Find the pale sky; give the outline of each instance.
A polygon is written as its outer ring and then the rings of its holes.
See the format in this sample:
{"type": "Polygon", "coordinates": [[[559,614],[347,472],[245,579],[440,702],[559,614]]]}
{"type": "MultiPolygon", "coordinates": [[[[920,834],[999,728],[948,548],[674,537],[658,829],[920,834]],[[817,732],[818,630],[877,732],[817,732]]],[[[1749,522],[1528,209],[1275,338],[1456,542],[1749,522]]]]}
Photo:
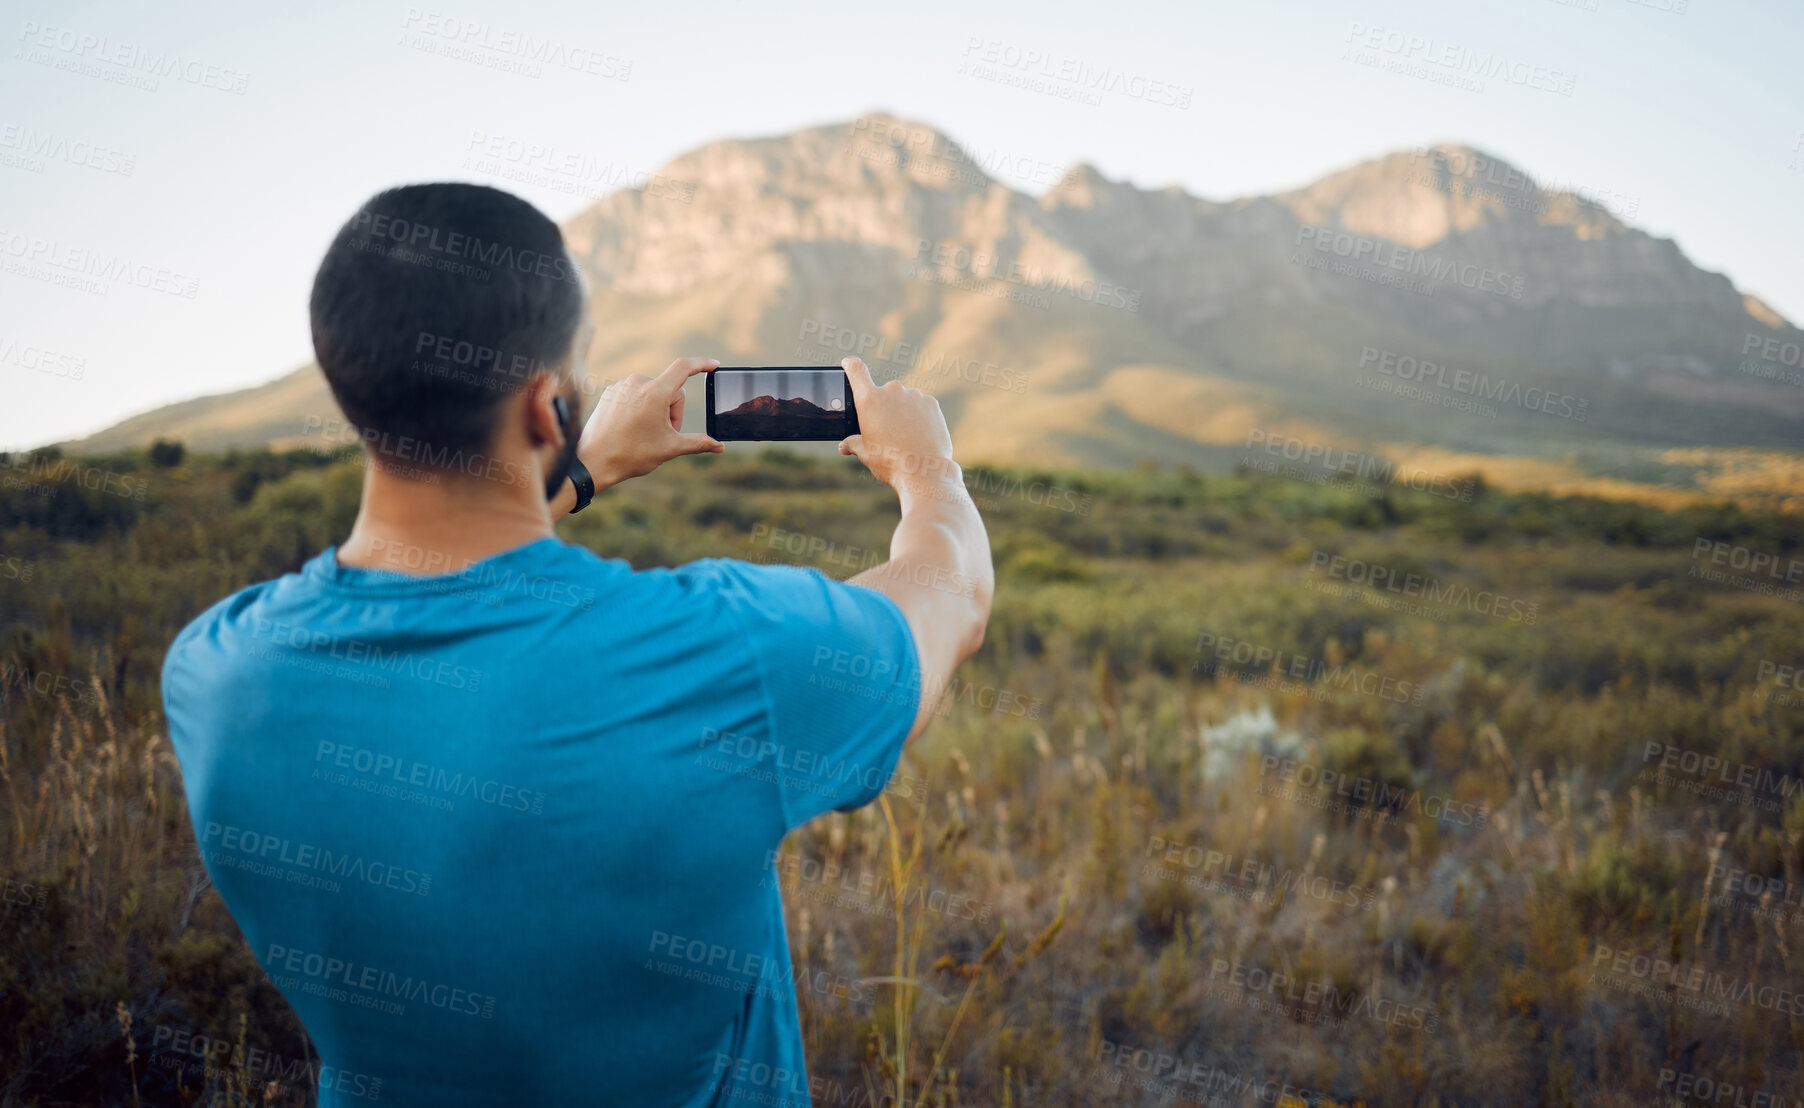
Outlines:
{"type": "Polygon", "coordinates": [[[129,4],[7,2],[0,32],[0,449],[75,437],[158,404],[267,381],[309,360],[306,291],[330,235],[369,194],[404,181],[475,180],[510,188],[561,220],[587,206],[585,197],[462,168],[473,144],[533,144],[644,175],[710,139],[774,134],[883,109],[931,123],[979,154],[1059,167],[1087,160],[1109,177],[1221,199],[1289,187],[1386,151],[1452,139],[1485,149],[1543,179],[1633,201],[1633,221],[1797,320],[1804,315],[1804,66],[1804,4],[1774,0],[1416,0],[979,4],[933,0],[906,5],[693,3],[610,5],[549,0],[308,3],[259,15],[238,3],[129,4]],[[1505,54],[1525,80],[1491,79],[1480,93],[1430,81],[1434,58],[1505,54]],[[1011,84],[1081,71],[1119,70],[1130,87],[1090,104],[1011,84]],[[536,76],[505,69],[524,35],[556,52],[536,76]],[[1413,73],[1360,65],[1344,56],[1353,47],[1413,73]]]}

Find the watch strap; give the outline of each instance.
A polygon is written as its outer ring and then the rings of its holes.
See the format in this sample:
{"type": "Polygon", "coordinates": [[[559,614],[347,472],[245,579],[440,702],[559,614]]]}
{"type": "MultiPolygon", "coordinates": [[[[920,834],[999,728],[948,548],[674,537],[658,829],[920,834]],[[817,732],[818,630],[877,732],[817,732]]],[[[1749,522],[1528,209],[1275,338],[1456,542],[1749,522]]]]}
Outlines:
{"type": "Polygon", "coordinates": [[[571,514],[581,511],[592,502],[595,491],[595,485],[591,474],[579,459],[572,457],[567,474],[574,485],[577,499],[571,510],[571,514]]]}

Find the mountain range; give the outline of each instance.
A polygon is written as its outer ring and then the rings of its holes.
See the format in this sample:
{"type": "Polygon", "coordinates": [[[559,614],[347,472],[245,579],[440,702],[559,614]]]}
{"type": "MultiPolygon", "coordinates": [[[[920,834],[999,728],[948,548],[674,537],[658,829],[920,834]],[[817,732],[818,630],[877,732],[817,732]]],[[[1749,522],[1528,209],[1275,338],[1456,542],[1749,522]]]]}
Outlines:
{"type": "Polygon", "coordinates": [[[730,410],[715,415],[716,434],[724,441],[741,440],[764,441],[843,439],[850,432],[849,421],[844,412],[831,412],[802,397],[778,398],[767,394],[751,398],[730,410]]]}
{"type": "MultiPolygon", "coordinates": [[[[1493,154],[1454,142],[1382,155],[1288,192],[1220,201],[1113,180],[1080,163],[1036,196],[991,177],[985,159],[921,122],[879,114],[777,136],[714,142],[678,157],[651,179],[686,185],[613,191],[563,225],[569,247],[590,278],[597,331],[588,366],[596,380],[659,369],[677,355],[714,355],[732,364],[829,364],[860,352],[879,379],[899,377],[939,395],[962,459],[1012,464],[1125,466],[1147,460],[1220,471],[1258,460],[1351,451],[1426,473],[1482,473],[1494,484],[1660,500],[1730,497],[1787,505],[1803,486],[1804,381],[1796,357],[1804,332],[1723,275],[1697,267],[1671,242],[1630,225],[1640,201],[1623,182],[1608,189],[1546,186],[1493,154]]],[[[194,448],[310,445],[309,429],[337,415],[318,369],[308,365],[263,386],[159,408],[65,447],[95,453],[174,437],[194,448]]]]}

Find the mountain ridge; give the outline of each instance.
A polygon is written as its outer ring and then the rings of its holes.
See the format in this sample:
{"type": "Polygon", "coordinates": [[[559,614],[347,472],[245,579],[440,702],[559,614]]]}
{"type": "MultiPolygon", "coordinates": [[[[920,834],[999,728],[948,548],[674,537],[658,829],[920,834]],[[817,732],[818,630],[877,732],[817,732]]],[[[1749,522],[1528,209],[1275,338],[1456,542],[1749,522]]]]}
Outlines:
{"type": "MultiPolygon", "coordinates": [[[[1223,425],[1213,407],[1230,399],[1249,419],[1369,451],[1437,450],[1499,477],[1561,456],[1572,480],[1664,473],[1650,485],[1706,493],[1724,467],[1672,463],[1662,452],[1708,448],[1783,452],[1794,448],[1804,391],[1762,379],[1741,357],[1753,338],[1799,341],[1798,329],[1753,294],[1690,262],[1673,242],[1639,231],[1608,202],[1633,212],[1635,197],[1546,186],[1494,153],[1453,141],[1378,155],[1283,192],[1221,200],[1110,179],[1089,163],[1033,167],[964,147],[928,124],[876,112],[849,122],[705,144],[670,161],[659,176],[692,184],[680,200],[652,188],[614,191],[563,224],[568,245],[590,277],[598,331],[588,368],[597,379],[656,368],[679,354],[704,352],[751,362],[833,363],[844,353],[889,350],[872,371],[917,380],[940,395],[961,452],[988,462],[1068,465],[1149,457],[1219,469],[1248,429],[1223,425]],[[1472,398],[1375,391],[1361,365],[1368,350],[1506,383],[1513,389],[1589,401],[1584,428],[1508,402],[1469,418],[1436,401],[1472,398]],[[949,356],[1032,380],[1023,392],[931,368],[949,356]],[[1147,412],[1118,376],[1186,399],[1147,412]],[[1046,180],[1035,196],[990,175],[992,167],[1046,180]]],[[[306,444],[299,416],[337,416],[316,369],[305,366],[269,384],[143,414],[67,447],[91,453],[178,435],[197,447],[306,444]]]]}
{"type": "Polygon", "coordinates": [[[757,414],[781,416],[787,414],[793,414],[810,417],[819,416],[825,417],[834,414],[804,398],[798,397],[782,398],[766,395],[751,398],[721,415],[728,416],[757,414]]]}

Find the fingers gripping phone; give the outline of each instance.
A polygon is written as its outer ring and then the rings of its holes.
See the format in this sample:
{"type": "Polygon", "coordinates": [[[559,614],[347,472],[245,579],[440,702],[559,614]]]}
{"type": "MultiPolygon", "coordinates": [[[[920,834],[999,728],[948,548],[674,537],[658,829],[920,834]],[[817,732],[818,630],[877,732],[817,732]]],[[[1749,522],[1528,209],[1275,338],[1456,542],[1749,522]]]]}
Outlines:
{"type": "Polygon", "coordinates": [[[706,433],[720,441],[837,441],[859,431],[852,391],[841,366],[824,367],[720,367],[706,374],[706,433]]]}

